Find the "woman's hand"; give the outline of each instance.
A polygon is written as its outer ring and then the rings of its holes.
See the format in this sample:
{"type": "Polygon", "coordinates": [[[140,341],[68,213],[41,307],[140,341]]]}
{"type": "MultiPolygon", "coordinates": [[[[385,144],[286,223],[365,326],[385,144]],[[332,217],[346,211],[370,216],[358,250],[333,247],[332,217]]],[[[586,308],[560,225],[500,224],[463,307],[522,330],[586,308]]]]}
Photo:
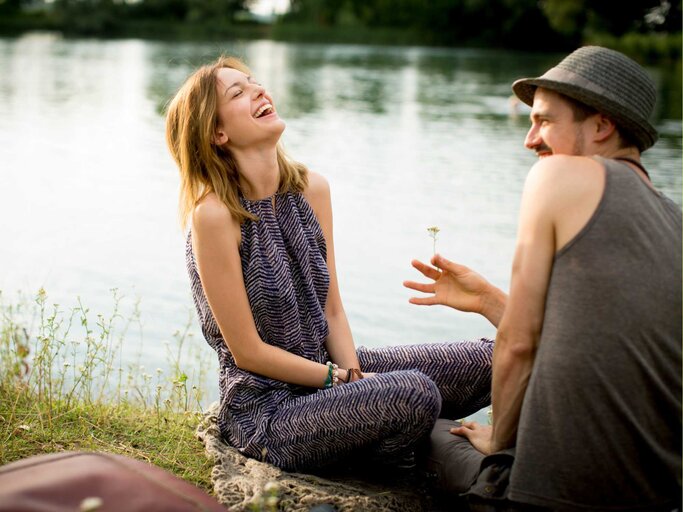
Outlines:
{"type": "Polygon", "coordinates": [[[487,425],[482,425],[476,422],[463,422],[462,426],[451,428],[449,433],[466,437],[470,442],[474,448],[485,455],[488,455],[492,453],[492,434],[493,430],[491,426],[487,425]]]}
{"type": "Polygon", "coordinates": [[[364,378],[370,378],[376,375],[376,373],[368,372],[360,372],[360,377],[355,372],[349,377],[349,370],[344,370],[344,373],[340,375],[340,382],[344,383],[348,383],[355,382],[364,378]]]}

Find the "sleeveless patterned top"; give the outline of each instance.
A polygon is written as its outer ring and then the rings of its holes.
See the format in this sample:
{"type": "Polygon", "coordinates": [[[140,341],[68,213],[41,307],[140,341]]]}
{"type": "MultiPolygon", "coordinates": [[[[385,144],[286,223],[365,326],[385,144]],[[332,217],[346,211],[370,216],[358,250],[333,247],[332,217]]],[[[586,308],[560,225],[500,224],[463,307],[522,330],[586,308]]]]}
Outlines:
{"type": "MultiPolygon", "coordinates": [[[[326,246],[323,233],[311,207],[301,193],[282,193],[270,198],[254,201],[241,198],[241,203],[247,211],[258,216],[258,221],[245,221],[241,226],[240,254],[244,281],[249,302],[259,336],[264,342],[313,361],[324,363],[329,357],[323,344],[329,332],[324,312],[329,284],[329,275],[326,263],[326,246]]],[[[257,446],[262,445],[270,414],[279,402],[292,396],[311,393],[315,390],[289,384],[239,369],[236,365],[211,311],[203,290],[192,248],[191,231],[187,237],[186,260],[194,301],[203,335],[218,354],[220,371],[219,382],[221,405],[218,421],[219,428],[230,444],[249,456],[260,457],[257,446]]]]}

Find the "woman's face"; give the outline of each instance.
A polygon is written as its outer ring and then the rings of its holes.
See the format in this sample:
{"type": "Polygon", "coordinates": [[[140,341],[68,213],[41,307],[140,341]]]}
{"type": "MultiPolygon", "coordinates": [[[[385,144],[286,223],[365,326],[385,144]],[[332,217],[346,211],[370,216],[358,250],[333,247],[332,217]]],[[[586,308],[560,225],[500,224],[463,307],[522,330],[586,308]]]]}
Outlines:
{"type": "Polygon", "coordinates": [[[241,149],[276,144],[285,127],[284,123],[277,114],[271,98],[266,92],[264,88],[251,77],[238,70],[230,68],[221,68],[216,72],[217,102],[218,124],[215,135],[215,142],[221,146],[227,144],[228,148],[235,149],[241,149]]]}

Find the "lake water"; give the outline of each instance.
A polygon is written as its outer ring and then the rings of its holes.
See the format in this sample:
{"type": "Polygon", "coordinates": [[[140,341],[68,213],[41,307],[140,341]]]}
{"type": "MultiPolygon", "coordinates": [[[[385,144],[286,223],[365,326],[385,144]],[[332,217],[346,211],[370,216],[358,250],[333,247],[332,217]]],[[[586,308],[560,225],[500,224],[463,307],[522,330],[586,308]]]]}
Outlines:
{"type": "MultiPolygon", "coordinates": [[[[184,237],[177,220],[178,173],[165,147],[163,108],[193,67],[226,52],[243,57],[273,96],[287,127],[282,140],[291,156],[326,176],[332,187],[338,272],[342,295],[357,345],[377,346],[493,336],[495,331],[481,318],[444,309],[409,306],[410,291],[402,287],[402,280],[419,277],[410,265],[411,258],[429,259],[433,250],[427,227],[440,227],[436,248],[441,253],[478,270],[496,284],[507,289],[523,180],[536,157],[521,145],[528,126],[528,110],[510,111],[510,84],[516,78],[540,74],[562,56],[465,49],[396,48],[346,45],[302,45],[265,41],[213,43],[176,43],[135,40],[66,40],[52,34],[31,34],[15,39],[0,39],[0,212],[3,240],[0,256],[0,289],[8,302],[20,291],[31,295],[44,286],[53,302],[68,310],[79,296],[92,312],[108,313],[112,306],[112,287],[124,296],[121,313],[126,317],[139,299],[141,330],[125,342],[124,359],[140,352],[142,362],[152,368],[165,366],[164,344],[194,316],[184,261],[184,237]]],[[[681,166],[680,71],[651,69],[666,101],[658,106],[661,141],[642,157],[656,185],[681,205],[681,166]]],[[[199,350],[208,351],[193,319],[190,329],[199,350]]],[[[218,395],[213,377],[207,385],[211,397],[218,395]]]]}

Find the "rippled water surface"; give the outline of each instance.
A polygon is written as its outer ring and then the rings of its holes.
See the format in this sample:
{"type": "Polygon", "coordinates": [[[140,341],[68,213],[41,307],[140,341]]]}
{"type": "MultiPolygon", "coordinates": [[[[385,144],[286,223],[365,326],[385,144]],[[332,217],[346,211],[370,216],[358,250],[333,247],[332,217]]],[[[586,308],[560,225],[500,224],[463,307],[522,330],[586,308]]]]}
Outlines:
{"type": "MultiPolygon", "coordinates": [[[[412,258],[429,259],[433,249],[426,227],[440,227],[436,249],[443,254],[471,266],[505,289],[508,284],[520,195],[524,178],[535,157],[521,146],[528,124],[526,109],[515,113],[510,102],[510,84],[515,78],[539,74],[562,57],[496,51],[327,45],[298,45],[266,41],[201,44],[139,41],[64,40],[49,34],[34,34],[15,39],[0,39],[0,212],[3,240],[0,256],[0,290],[11,297],[19,290],[31,295],[42,285],[52,301],[68,310],[79,296],[92,311],[106,313],[112,308],[111,288],[123,295],[122,314],[128,316],[139,299],[143,341],[125,345],[124,358],[142,349],[142,360],[151,367],[164,365],[164,344],[193,314],[184,262],[184,239],[176,215],[178,175],[165,147],[163,110],[166,102],[193,67],[225,52],[239,55],[249,63],[255,76],[270,90],[287,125],[283,142],[291,155],[327,177],[332,188],[338,273],[342,294],[357,344],[373,346],[493,336],[494,331],[483,319],[450,311],[408,305],[409,292],[400,283],[417,275],[409,265],[412,258]]],[[[681,205],[681,164],[680,76],[651,68],[661,90],[658,124],[662,140],[642,158],[656,185],[681,205]]],[[[194,343],[204,349],[198,327],[193,322],[194,343]]]]}

